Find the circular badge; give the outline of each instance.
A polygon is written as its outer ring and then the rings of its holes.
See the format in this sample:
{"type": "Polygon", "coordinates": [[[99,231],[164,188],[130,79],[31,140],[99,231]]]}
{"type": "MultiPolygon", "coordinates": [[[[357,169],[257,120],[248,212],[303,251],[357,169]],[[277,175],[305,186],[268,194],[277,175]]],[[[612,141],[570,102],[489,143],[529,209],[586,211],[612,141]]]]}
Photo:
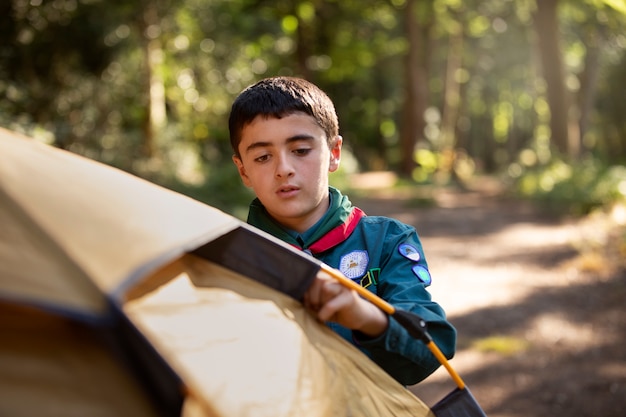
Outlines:
{"type": "Polygon", "coordinates": [[[412,269],[413,273],[416,275],[419,280],[427,286],[431,284],[432,280],[431,274],[430,273],[424,266],[420,265],[415,265],[412,269]]]}
{"type": "Polygon", "coordinates": [[[342,256],[340,261],[339,270],[347,277],[351,279],[359,278],[364,274],[367,269],[369,258],[368,253],[363,250],[357,250],[359,251],[354,251],[342,256]]]}
{"type": "Polygon", "coordinates": [[[406,258],[412,261],[416,262],[420,260],[421,258],[420,254],[418,250],[418,249],[411,245],[406,243],[402,243],[404,244],[399,245],[398,249],[400,254],[406,258]]]}

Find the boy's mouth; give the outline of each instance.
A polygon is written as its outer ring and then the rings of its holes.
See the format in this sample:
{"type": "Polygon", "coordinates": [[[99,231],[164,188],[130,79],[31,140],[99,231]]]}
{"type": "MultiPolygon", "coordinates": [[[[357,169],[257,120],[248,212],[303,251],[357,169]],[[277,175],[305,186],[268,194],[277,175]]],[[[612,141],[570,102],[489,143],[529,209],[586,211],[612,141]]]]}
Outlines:
{"type": "Polygon", "coordinates": [[[281,195],[282,196],[290,196],[294,194],[298,191],[299,191],[299,188],[295,186],[283,186],[278,189],[277,194],[281,195]]]}

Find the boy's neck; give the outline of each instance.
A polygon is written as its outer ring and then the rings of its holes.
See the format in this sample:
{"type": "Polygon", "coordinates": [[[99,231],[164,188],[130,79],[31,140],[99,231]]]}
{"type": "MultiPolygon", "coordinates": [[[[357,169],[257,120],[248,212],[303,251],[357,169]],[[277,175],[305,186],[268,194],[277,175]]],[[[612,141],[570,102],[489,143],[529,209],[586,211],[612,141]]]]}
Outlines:
{"type": "Polygon", "coordinates": [[[315,216],[304,221],[293,225],[281,224],[282,227],[299,235],[303,235],[310,231],[314,230],[320,223],[324,217],[326,215],[331,204],[331,197],[329,192],[319,205],[320,210],[316,210],[316,214],[315,216]],[[320,209],[323,207],[323,211],[320,209]]]}

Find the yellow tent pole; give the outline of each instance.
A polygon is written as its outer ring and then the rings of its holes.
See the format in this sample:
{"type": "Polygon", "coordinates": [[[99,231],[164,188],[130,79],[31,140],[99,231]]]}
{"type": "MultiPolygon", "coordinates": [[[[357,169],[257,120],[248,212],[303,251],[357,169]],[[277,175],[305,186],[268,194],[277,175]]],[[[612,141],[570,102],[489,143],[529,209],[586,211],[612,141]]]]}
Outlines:
{"type": "MultiPolygon", "coordinates": [[[[330,275],[342,285],[353,290],[379,308],[383,311],[391,316],[395,315],[398,311],[393,306],[375,294],[362,287],[353,281],[344,276],[341,272],[327,265],[322,263],[320,268],[330,275]]],[[[438,347],[428,335],[429,342],[425,344],[431,352],[446,369],[460,390],[465,389],[465,384],[459,375],[451,366],[446,358],[438,347]]],[[[414,315],[415,320],[422,320],[419,316],[414,315]]],[[[405,317],[410,312],[403,312],[405,317]]]]}

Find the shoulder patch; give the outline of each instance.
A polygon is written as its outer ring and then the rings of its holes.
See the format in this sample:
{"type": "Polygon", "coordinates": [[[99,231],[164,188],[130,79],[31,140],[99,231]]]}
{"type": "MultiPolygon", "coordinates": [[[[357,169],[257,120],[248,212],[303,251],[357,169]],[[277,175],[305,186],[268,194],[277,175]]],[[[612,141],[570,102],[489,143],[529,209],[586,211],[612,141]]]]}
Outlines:
{"type": "Polygon", "coordinates": [[[369,256],[366,250],[357,250],[342,256],[340,260],[339,269],[346,277],[353,279],[361,277],[366,272],[369,261],[369,256]]]}
{"type": "Polygon", "coordinates": [[[430,272],[424,266],[420,265],[415,265],[412,269],[413,273],[416,275],[419,280],[427,286],[431,284],[432,282],[432,278],[430,272]]]}
{"type": "Polygon", "coordinates": [[[406,258],[410,260],[415,262],[419,261],[421,257],[419,252],[418,249],[411,245],[406,243],[402,243],[404,244],[399,245],[398,249],[400,254],[406,258]]]}

